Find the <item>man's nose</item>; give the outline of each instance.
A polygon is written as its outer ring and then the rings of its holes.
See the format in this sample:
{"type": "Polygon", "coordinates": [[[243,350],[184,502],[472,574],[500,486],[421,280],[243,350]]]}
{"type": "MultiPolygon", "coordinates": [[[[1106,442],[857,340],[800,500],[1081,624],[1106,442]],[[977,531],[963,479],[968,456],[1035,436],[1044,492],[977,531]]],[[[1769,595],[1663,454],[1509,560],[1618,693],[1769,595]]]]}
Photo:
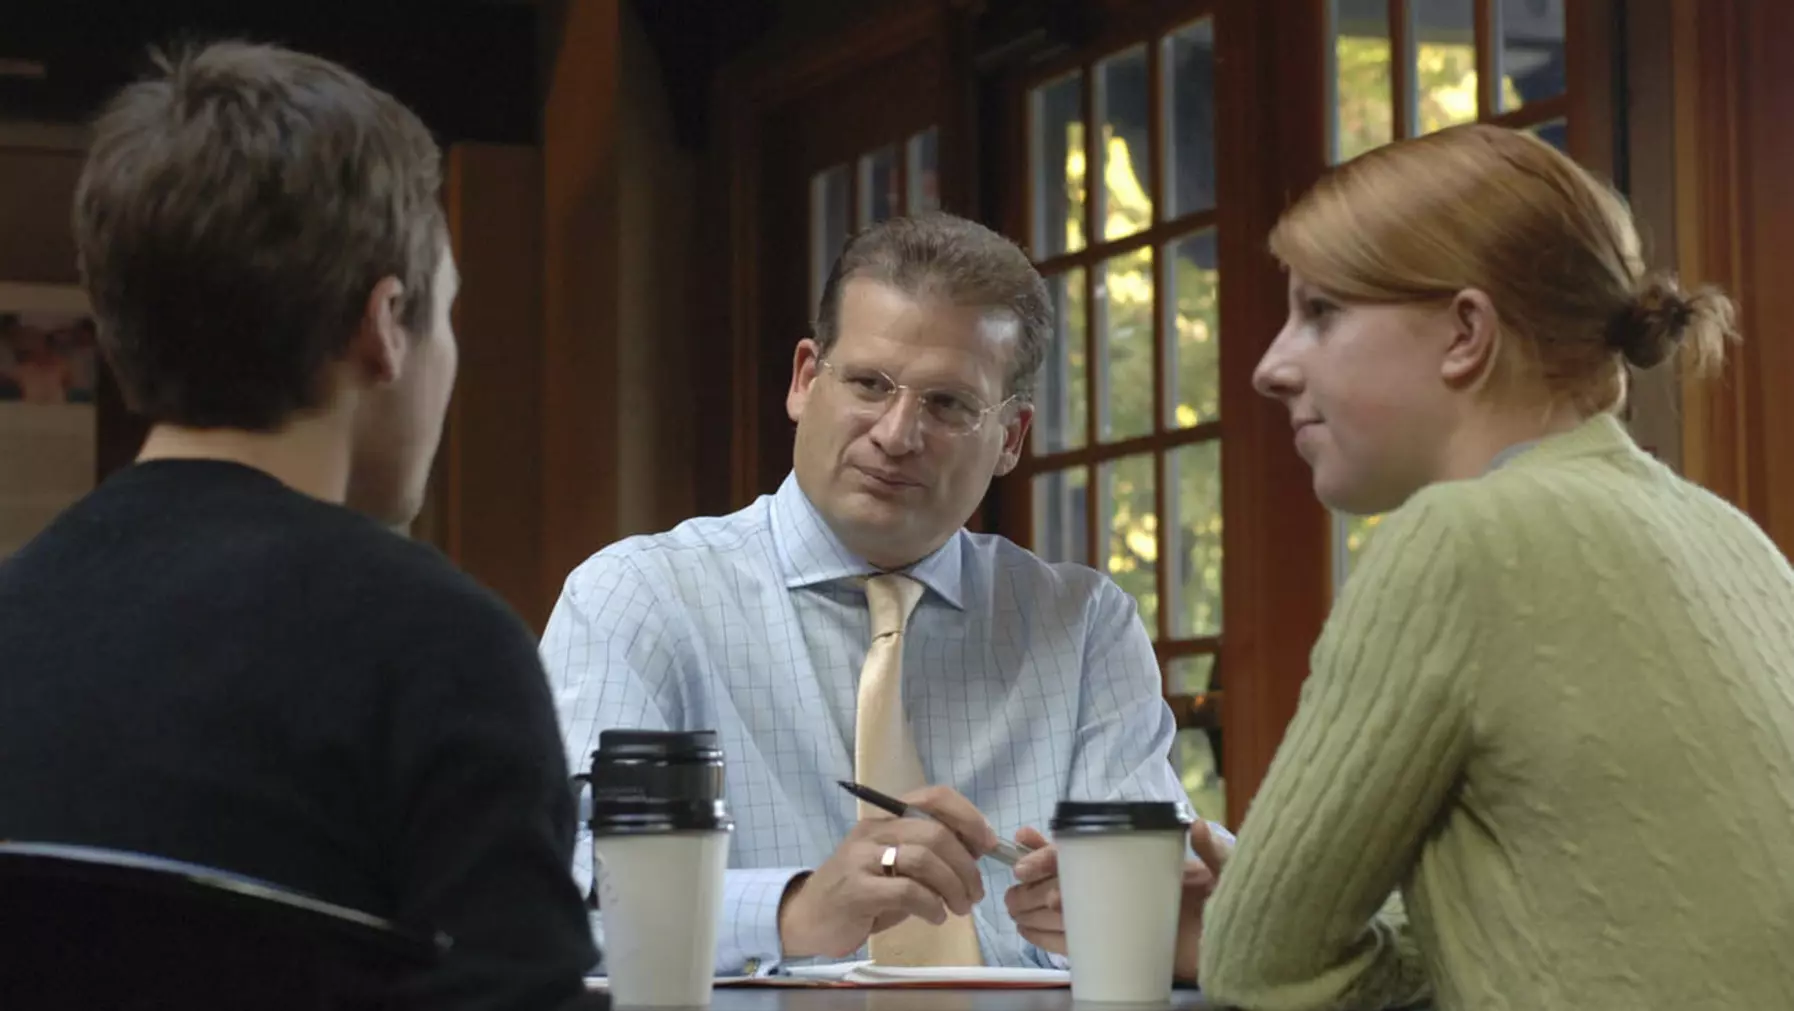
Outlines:
{"type": "Polygon", "coordinates": [[[901,456],[919,451],[922,446],[923,409],[919,398],[906,390],[898,390],[887,402],[883,412],[871,433],[875,443],[888,455],[901,456]]]}

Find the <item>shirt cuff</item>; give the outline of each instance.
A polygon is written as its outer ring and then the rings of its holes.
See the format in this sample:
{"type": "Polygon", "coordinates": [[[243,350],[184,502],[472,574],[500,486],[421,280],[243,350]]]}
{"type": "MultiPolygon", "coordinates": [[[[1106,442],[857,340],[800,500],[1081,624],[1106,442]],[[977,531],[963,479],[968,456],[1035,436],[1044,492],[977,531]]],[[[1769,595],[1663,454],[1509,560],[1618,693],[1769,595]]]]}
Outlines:
{"type": "Polygon", "coordinates": [[[784,961],[779,930],[779,911],[786,890],[795,878],[809,872],[808,868],[753,868],[727,870],[716,954],[717,975],[763,976],[772,974],[784,961]]]}

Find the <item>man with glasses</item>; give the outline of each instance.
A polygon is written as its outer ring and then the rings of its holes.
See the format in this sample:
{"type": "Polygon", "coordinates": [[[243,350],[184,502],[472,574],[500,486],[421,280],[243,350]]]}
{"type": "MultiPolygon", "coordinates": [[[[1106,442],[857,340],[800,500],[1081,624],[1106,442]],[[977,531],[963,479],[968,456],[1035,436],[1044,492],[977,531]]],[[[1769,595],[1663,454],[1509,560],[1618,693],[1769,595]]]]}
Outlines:
{"type": "MultiPolygon", "coordinates": [[[[694,519],[665,534],[627,539],[600,552],[569,577],[542,644],[573,765],[585,763],[604,728],[716,729],[727,753],[727,795],[736,816],[719,941],[718,972],[767,972],[795,960],[849,957],[864,947],[882,964],[1061,966],[1065,945],[1051,850],[1040,833],[1059,798],[1183,800],[1169,757],[1175,731],[1152,648],[1131,597],[1087,566],[1047,563],[1005,539],[963,530],[994,478],[1017,466],[1031,419],[1034,381],[1052,336],[1052,314],[1044,281],[1016,245],[974,222],[939,213],[884,221],[850,240],[824,287],[813,337],[797,342],[787,406],[796,427],[794,470],[777,492],[728,517],[694,519]],[[893,819],[859,805],[836,784],[850,779],[913,802],[938,820],[893,819]],[[1015,870],[980,858],[1003,837],[1040,849],[1015,870]]],[[[589,846],[579,846],[576,869],[589,887],[589,846]]]]}

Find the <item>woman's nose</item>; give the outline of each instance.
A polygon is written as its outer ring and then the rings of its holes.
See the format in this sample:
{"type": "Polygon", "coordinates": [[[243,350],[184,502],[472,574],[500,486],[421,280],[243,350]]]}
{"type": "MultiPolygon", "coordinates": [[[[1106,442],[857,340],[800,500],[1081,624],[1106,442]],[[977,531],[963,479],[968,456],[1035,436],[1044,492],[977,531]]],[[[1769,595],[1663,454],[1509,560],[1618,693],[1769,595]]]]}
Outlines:
{"type": "Polygon", "coordinates": [[[1253,374],[1253,388],[1262,395],[1274,399],[1285,399],[1300,391],[1301,387],[1300,371],[1288,349],[1285,332],[1280,334],[1258,363],[1253,374]]]}

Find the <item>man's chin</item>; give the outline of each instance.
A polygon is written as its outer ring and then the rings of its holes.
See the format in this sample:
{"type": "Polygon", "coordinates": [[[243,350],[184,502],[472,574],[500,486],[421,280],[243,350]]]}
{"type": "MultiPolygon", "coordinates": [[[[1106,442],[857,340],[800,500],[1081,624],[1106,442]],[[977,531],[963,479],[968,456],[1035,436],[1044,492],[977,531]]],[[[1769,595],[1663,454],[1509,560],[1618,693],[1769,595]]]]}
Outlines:
{"type": "Polygon", "coordinates": [[[853,488],[839,499],[843,520],[867,532],[885,536],[895,535],[912,515],[914,507],[902,501],[900,497],[862,488],[853,488]]]}
{"type": "Polygon", "coordinates": [[[917,515],[915,509],[890,498],[855,489],[836,497],[829,521],[844,540],[852,543],[857,548],[875,545],[889,548],[908,538],[910,525],[917,515]]]}

